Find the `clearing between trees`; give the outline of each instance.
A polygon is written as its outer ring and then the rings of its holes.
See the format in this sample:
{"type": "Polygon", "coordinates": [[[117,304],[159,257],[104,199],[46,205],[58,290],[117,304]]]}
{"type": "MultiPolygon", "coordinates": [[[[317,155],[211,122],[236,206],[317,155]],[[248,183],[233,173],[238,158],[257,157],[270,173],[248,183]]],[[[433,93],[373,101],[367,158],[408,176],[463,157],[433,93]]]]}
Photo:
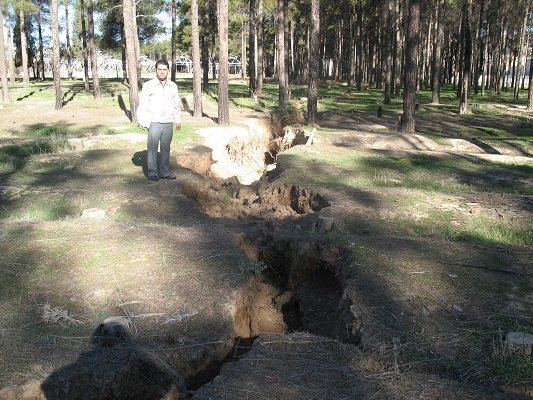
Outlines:
{"type": "MultiPolygon", "coordinates": [[[[280,116],[264,102],[254,109],[243,107],[244,97],[234,96],[229,129],[215,125],[216,103],[204,95],[205,117],[196,120],[184,112],[184,131],[175,134],[172,150],[174,181],[150,182],[145,175],[145,135],[126,120],[125,86],[104,81],[104,99],[99,104],[72,84],[72,97],[62,111],[52,111],[53,91],[45,82],[18,89],[19,101],[0,110],[0,399],[52,399],[125,398],[161,399],[421,399],[519,399],[533,396],[533,363],[530,355],[507,346],[508,333],[533,334],[533,206],[532,115],[514,106],[483,104],[470,116],[458,116],[450,107],[422,105],[417,118],[417,135],[400,134],[394,130],[400,108],[394,103],[378,119],[373,101],[331,86],[319,105],[321,123],[315,127],[302,125],[297,96],[289,116],[280,116]]],[[[233,94],[242,90],[240,81],[232,81],[233,94]]],[[[190,80],[178,83],[188,91],[190,80]]]]}

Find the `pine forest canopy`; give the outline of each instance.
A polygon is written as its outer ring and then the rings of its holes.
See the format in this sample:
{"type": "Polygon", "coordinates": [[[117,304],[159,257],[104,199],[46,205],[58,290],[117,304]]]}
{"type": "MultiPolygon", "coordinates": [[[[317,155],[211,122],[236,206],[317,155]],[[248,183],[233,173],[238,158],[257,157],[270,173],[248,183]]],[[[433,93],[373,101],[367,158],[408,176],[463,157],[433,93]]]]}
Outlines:
{"type": "MultiPolygon", "coordinates": [[[[319,79],[332,79],[346,82],[360,90],[366,87],[383,88],[385,101],[402,95],[406,71],[415,68],[417,87],[434,89],[433,103],[439,101],[438,93],[442,83],[452,84],[466,100],[472,92],[483,94],[486,88],[497,92],[513,89],[518,99],[520,89],[529,86],[530,62],[533,46],[533,0],[324,0],[320,2],[320,21],[318,62],[319,79]],[[406,55],[407,43],[414,43],[418,61],[409,64],[406,55]],[[411,25],[410,16],[415,9],[418,23],[411,25]],[[416,27],[416,32],[409,32],[410,27],[416,27]]],[[[263,76],[278,77],[278,62],[282,56],[287,64],[288,83],[306,83],[308,75],[309,34],[311,26],[311,2],[300,0],[229,0],[228,51],[256,70],[258,63],[256,59],[250,62],[250,54],[257,58],[260,46],[263,76]],[[280,5],[286,3],[287,12],[280,37],[278,12],[280,5]],[[262,8],[260,22],[257,16],[259,2],[262,8]],[[285,49],[283,55],[275,54],[279,48],[285,49]],[[285,38],[281,47],[279,37],[285,38]]],[[[47,1],[8,0],[4,12],[13,40],[15,65],[21,65],[21,21],[27,38],[28,65],[37,68],[40,46],[50,47],[50,10],[47,1]]],[[[136,5],[137,30],[141,53],[151,59],[171,56],[171,0],[140,1],[136,5]]],[[[124,60],[124,26],[121,0],[95,0],[93,4],[96,22],[96,48],[124,60]]],[[[83,50],[82,18],[87,19],[84,0],[61,0],[59,4],[61,35],[61,52],[63,59],[69,52],[80,61],[83,50]],[[65,25],[70,25],[69,50],[65,38],[65,25]],[[64,20],[67,6],[70,14],[70,21],[64,20]]],[[[204,66],[216,59],[219,40],[217,33],[217,0],[198,0],[200,43],[204,66]]],[[[190,0],[176,2],[176,52],[191,57],[191,31],[190,0]]],[[[244,74],[249,76],[251,71],[244,67],[244,74]]]]}

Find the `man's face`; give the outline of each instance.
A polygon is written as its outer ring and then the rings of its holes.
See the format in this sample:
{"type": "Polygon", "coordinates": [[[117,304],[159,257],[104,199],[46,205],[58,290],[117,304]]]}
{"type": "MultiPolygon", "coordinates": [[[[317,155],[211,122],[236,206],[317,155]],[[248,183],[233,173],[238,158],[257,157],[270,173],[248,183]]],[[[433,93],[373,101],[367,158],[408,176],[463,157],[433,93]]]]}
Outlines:
{"type": "Polygon", "coordinates": [[[156,73],[159,80],[162,81],[166,80],[168,75],[168,68],[166,65],[162,64],[158,64],[157,68],[156,69],[156,73]]]}

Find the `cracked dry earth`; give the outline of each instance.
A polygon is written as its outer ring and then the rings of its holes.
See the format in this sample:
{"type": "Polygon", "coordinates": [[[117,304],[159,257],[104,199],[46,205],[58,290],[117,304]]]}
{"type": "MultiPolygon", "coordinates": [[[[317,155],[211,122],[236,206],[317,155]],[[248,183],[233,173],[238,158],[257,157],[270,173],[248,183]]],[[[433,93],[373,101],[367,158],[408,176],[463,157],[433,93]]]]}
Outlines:
{"type": "MultiPolygon", "coordinates": [[[[533,309],[530,247],[467,244],[373,229],[374,216],[384,219],[396,210],[383,206],[382,189],[353,191],[326,186],[307,186],[285,180],[283,170],[300,169],[303,174],[315,173],[312,164],[295,162],[291,154],[331,150],[332,142],[326,140],[311,147],[296,146],[278,157],[278,170],[249,185],[210,176],[203,157],[190,161],[190,147],[174,148],[174,155],[191,169],[175,166],[176,181],[148,182],[141,174],[143,156],[135,145],[120,143],[35,161],[20,184],[14,178],[3,187],[2,203],[10,211],[27,207],[33,196],[43,196],[57,209],[58,219],[45,221],[17,218],[1,220],[0,253],[4,289],[0,303],[0,399],[395,399],[526,399],[530,385],[512,387],[480,385],[476,379],[483,353],[504,320],[531,328],[533,309]],[[108,206],[105,219],[79,219],[79,209],[97,204],[108,206]],[[494,279],[504,283],[505,291],[492,291],[494,279]],[[45,310],[55,310],[55,318],[45,318],[45,310]],[[44,174],[51,165],[55,168],[51,176],[44,174]]],[[[504,205],[519,218],[530,218],[532,200],[522,196],[485,196],[476,207],[504,205]]],[[[354,152],[346,137],[340,147],[354,152]]],[[[378,138],[375,134],[368,143],[370,149],[378,138]]],[[[449,197],[448,204],[460,201],[449,197]]]]}

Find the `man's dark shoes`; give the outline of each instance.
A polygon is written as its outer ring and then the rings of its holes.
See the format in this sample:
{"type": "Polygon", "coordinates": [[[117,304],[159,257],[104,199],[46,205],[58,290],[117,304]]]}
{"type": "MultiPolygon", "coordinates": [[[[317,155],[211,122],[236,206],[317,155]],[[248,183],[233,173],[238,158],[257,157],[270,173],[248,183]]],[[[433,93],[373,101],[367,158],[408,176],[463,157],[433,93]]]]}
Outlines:
{"type": "Polygon", "coordinates": [[[168,175],[170,176],[164,176],[158,177],[161,179],[173,180],[176,179],[176,176],[172,176],[168,175]]]}
{"type": "Polygon", "coordinates": [[[147,178],[151,181],[157,181],[160,179],[156,176],[150,176],[147,178]]]}

